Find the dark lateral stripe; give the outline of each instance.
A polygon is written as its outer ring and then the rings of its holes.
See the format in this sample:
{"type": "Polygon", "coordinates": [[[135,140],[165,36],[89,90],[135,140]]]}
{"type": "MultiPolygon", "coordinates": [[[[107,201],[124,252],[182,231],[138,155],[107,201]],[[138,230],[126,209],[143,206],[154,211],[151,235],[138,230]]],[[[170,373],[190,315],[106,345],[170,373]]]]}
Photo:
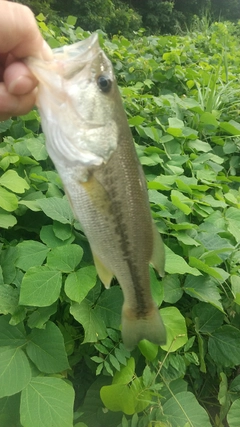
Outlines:
{"type": "Polygon", "coordinates": [[[136,314],[137,318],[141,318],[146,316],[149,312],[149,308],[146,303],[144,290],[141,285],[142,279],[139,274],[138,267],[135,263],[133,259],[134,255],[131,250],[130,245],[129,237],[127,233],[127,227],[123,220],[122,203],[116,200],[117,199],[112,199],[112,205],[111,203],[112,211],[112,216],[113,214],[117,224],[115,230],[120,238],[120,245],[123,257],[126,260],[129,270],[132,281],[131,285],[133,286],[136,303],[136,314]]]}

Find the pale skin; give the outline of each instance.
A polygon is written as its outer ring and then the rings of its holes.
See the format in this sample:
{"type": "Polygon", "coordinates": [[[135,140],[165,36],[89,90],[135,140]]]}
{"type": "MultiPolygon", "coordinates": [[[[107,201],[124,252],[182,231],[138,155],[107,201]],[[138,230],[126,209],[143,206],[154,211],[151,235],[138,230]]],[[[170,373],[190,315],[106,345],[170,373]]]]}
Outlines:
{"type": "Polygon", "coordinates": [[[51,50],[42,37],[33,14],[29,8],[23,5],[9,2],[4,0],[0,0],[0,121],[6,120],[12,116],[16,116],[26,114],[31,110],[35,103],[38,83],[35,77],[31,73],[27,66],[23,63],[23,59],[29,56],[32,56],[47,60],[51,59],[51,50]]]}

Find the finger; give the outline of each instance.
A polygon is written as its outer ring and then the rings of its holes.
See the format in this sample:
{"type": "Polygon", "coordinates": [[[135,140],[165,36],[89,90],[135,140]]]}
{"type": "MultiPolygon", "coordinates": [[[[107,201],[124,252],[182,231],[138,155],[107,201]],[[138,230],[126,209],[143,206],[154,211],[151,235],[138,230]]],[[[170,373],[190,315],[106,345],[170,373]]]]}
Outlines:
{"type": "Polygon", "coordinates": [[[24,95],[32,91],[37,85],[37,80],[31,73],[28,68],[24,63],[20,62],[14,62],[8,66],[5,71],[3,76],[4,82],[9,93],[16,95],[24,95]]]}
{"type": "Polygon", "coordinates": [[[17,96],[13,95],[8,92],[4,83],[0,83],[0,121],[5,120],[12,116],[15,116],[27,114],[31,110],[34,105],[36,101],[37,88],[25,95],[17,96]]]}
{"type": "Polygon", "coordinates": [[[48,60],[51,56],[51,50],[43,39],[39,30],[33,14],[29,8],[21,4],[0,0],[0,6],[1,10],[0,19],[0,52],[3,53],[11,52],[17,58],[23,58],[29,56],[33,56],[48,60]]]}

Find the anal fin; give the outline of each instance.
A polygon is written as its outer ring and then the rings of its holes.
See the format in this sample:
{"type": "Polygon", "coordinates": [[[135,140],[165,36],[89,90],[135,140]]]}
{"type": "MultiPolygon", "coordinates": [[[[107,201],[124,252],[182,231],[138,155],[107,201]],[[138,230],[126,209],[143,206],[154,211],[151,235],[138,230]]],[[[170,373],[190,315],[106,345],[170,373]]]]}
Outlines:
{"type": "Polygon", "coordinates": [[[99,277],[102,282],[107,289],[111,287],[110,286],[113,276],[113,273],[101,262],[97,256],[93,253],[93,257],[95,266],[99,277]]]}

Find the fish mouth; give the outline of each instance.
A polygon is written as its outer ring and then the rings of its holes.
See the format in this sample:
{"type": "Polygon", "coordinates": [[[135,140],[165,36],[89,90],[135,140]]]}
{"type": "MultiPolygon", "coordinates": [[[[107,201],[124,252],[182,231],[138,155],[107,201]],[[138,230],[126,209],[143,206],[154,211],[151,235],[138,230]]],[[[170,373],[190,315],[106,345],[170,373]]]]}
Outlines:
{"type": "Polygon", "coordinates": [[[53,49],[53,59],[49,61],[38,60],[37,58],[29,57],[24,60],[25,64],[27,65],[38,80],[47,84],[51,84],[50,77],[46,72],[46,71],[55,73],[67,80],[71,79],[76,74],[80,72],[100,54],[101,50],[98,39],[98,33],[94,33],[89,37],[76,43],[53,49]]]}

